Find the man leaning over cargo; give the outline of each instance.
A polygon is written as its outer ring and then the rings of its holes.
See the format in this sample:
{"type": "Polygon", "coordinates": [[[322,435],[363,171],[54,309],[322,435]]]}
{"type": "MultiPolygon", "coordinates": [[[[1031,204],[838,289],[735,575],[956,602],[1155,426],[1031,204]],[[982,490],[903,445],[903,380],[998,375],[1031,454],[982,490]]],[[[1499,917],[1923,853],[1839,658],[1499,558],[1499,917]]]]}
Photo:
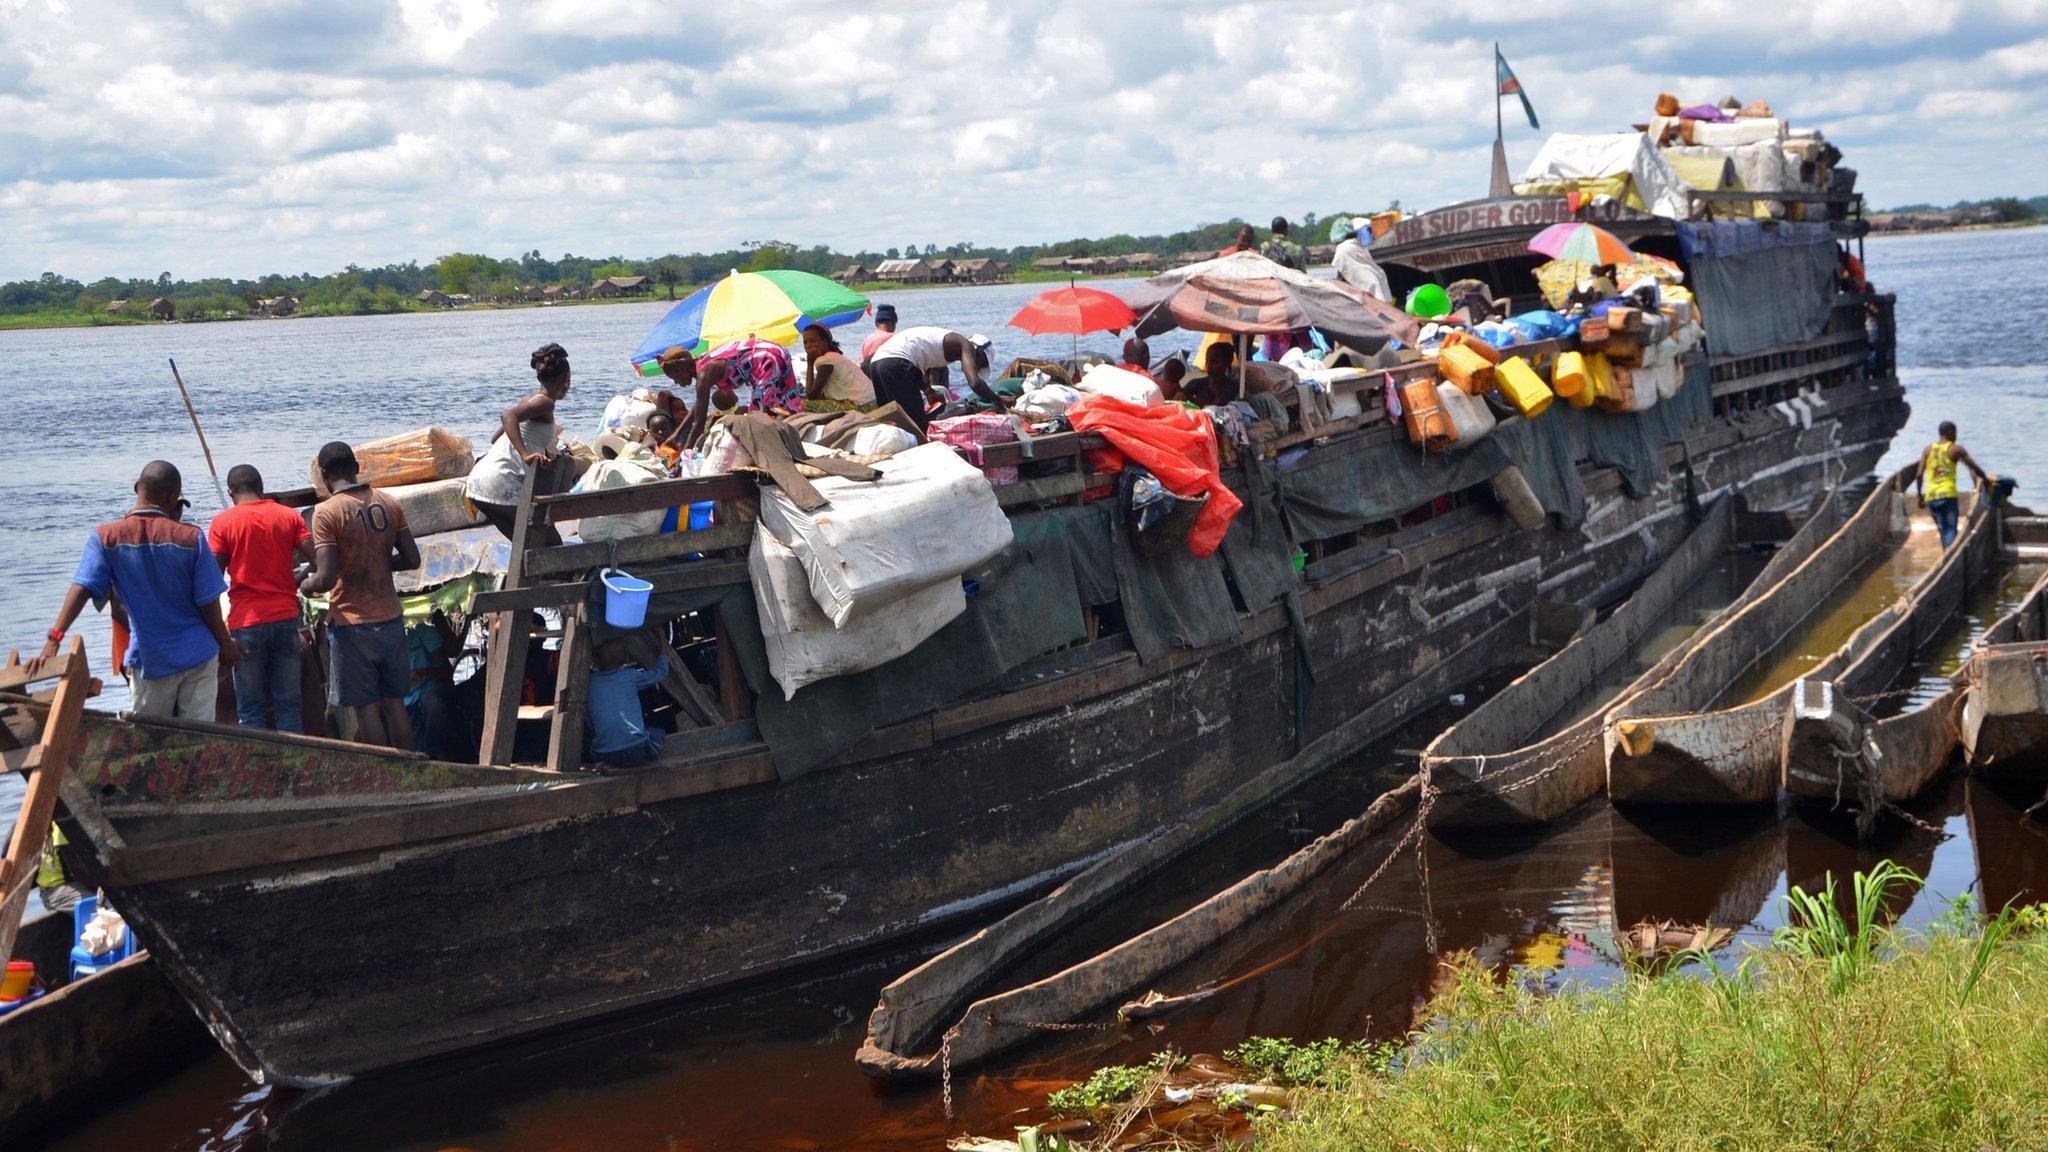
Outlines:
{"type": "Polygon", "coordinates": [[[134,715],[214,720],[219,666],[234,667],[240,650],[227,629],[218,603],[227,586],[201,529],[178,520],[184,507],[181,475],[174,465],[160,460],[147,463],[135,484],[136,503],[122,519],[98,526],[89,539],[55,623],[40,654],[29,662],[31,673],[55,656],[68,631],[89,600],[101,605],[114,595],[125,608],[131,633],[127,662],[134,715]]]}
{"type": "Polygon", "coordinates": [[[1952,422],[1943,420],[1938,427],[1939,439],[1924,450],[1914,477],[1914,486],[1920,490],[1919,501],[1929,512],[1939,532],[1942,545],[1945,549],[1953,543],[1958,531],[1958,491],[1956,481],[1956,468],[1959,463],[1968,467],[1975,477],[1981,495],[1987,493],[1991,483],[1990,478],[1957,442],[1957,426],[1952,422]]]}

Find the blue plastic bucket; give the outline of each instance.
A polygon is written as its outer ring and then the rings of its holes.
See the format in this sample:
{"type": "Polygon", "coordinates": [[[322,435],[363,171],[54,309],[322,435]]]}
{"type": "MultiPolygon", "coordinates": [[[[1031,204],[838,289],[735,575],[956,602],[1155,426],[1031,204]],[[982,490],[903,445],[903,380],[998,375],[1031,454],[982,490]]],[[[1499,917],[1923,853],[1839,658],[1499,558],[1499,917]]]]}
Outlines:
{"type": "Polygon", "coordinates": [[[600,575],[606,591],[605,600],[605,619],[608,624],[621,628],[638,628],[644,623],[648,601],[653,588],[652,584],[619,570],[607,568],[600,575]]]}

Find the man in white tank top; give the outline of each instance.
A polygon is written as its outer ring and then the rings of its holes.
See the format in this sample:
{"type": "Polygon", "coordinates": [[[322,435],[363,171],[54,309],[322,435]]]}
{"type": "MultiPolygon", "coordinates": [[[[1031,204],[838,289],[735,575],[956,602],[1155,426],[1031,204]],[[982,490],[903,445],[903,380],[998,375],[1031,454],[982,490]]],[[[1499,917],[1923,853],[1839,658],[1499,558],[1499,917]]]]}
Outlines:
{"type": "Polygon", "coordinates": [[[876,388],[877,400],[895,402],[913,419],[921,433],[930,419],[926,401],[926,372],[944,372],[950,363],[958,363],[967,384],[979,397],[1005,411],[1009,405],[983,381],[989,365],[989,341],[983,336],[968,337],[937,326],[918,326],[902,329],[877,348],[864,369],[876,388]]]}

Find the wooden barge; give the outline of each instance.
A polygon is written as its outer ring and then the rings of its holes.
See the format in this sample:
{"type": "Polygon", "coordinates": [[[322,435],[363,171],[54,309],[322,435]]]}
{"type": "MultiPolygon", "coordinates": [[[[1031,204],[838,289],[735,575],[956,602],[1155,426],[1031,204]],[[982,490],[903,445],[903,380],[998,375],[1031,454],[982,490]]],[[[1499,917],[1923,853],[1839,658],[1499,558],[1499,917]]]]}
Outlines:
{"type": "MultiPolygon", "coordinates": [[[[733,475],[523,501],[503,587],[474,601],[489,626],[481,764],[452,764],[333,740],[87,712],[62,800],[74,871],[104,888],[231,1056],[264,1082],[326,1083],[814,964],[1047,887],[1179,827],[1214,828],[1394,726],[1436,687],[1507,665],[1525,646],[1538,600],[1598,601],[1640,580],[1693,531],[1688,509],[1738,487],[1757,510],[1804,509],[1819,491],[1874,464],[1907,415],[1891,359],[1891,297],[1834,293],[1830,279],[1802,339],[1688,358],[1681,396],[1640,414],[1555,411],[1534,421],[1504,420],[1492,440],[1452,456],[1424,456],[1384,419],[1376,376],[1350,417],[1260,426],[1228,480],[1247,502],[1218,556],[1139,557],[1105,503],[1085,503],[1091,435],[1040,437],[1028,461],[1013,446],[986,449],[985,466],[1023,466],[1024,478],[997,490],[1018,542],[981,572],[968,613],[894,665],[806,687],[787,702],[765,681],[746,562],[755,481],[733,475]],[[660,762],[634,772],[580,772],[590,645],[605,634],[590,577],[605,565],[626,566],[655,585],[654,616],[679,620],[705,658],[670,681],[684,724],[660,762]],[[533,525],[706,501],[723,502],[714,528],[598,544],[528,547],[533,525]],[[1542,530],[1518,532],[1487,494],[1487,480],[1510,464],[1529,476],[1549,514],[1542,530]],[[536,608],[560,612],[560,660],[533,704],[520,699],[536,608]]],[[[1384,252],[1389,268],[1485,276],[1520,293],[1519,270],[1449,234],[1384,252]]],[[[27,744],[41,721],[32,702],[6,705],[6,739],[27,744]]],[[[1652,250],[1675,226],[1646,219],[1635,229],[1652,250]]],[[[1396,381],[1430,366],[1392,367],[1396,381]]]]}

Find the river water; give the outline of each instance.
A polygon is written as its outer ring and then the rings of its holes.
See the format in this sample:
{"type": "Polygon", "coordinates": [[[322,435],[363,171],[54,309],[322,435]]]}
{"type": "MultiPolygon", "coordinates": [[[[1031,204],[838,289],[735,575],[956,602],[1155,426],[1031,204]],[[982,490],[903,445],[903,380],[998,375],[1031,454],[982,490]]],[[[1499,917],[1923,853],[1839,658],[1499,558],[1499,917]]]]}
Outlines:
{"type": "MultiPolygon", "coordinates": [[[[1468,949],[1545,983],[1616,979],[1610,933],[1647,918],[1738,925],[1747,941],[1767,938],[1786,889],[1891,857],[1930,877],[1929,892],[1899,911],[1907,924],[1930,920],[1947,896],[1974,894],[1994,907],[2019,894],[2048,898],[2048,840],[2021,828],[2014,800],[1958,780],[1916,806],[1946,839],[1899,823],[1863,850],[1839,828],[1768,815],[1656,822],[1594,805],[1538,835],[1427,843],[1426,870],[1394,868],[1364,910],[1338,908],[1379,859],[1368,849],[1215,953],[1195,957],[1156,986],[1169,994],[1271,963],[1267,974],[1145,1030],[1061,1035],[956,1081],[958,1117],[945,1118],[935,1089],[871,1084],[851,1060],[877,989],[942,941],[915,941],[851,970],[667,1012],[632,1026],[556,1038],[475,1060],[306,1096],[254,1088],[219,1056],[80,1125],[55,1146],[68,1149],[782,1149],[938,1147],[948,1133],[1008,1134],[1051,1089],[1101,1063],[1138,1061],[1162,1045],[1212,1052],[1251,1035],[1382,1036],[1404,1029],[1436,970],[1421,908],[1435,918],[1437,951],[1468,949]]],[[[579,373],[564,415],[572,430],[593,421],[607,395],[630,381],[626,358],[664,303],[483,313],[0,334],[0,390],[21,434],[15,463],[0,478],[0,641],[32,649],[51,618],[86,530],[125,507],[134,470],[153,455],[180,462],[199,515],[212,512],[211,494],[164,359],[178,357],[222,466],[252,461],[280,488],[298,483],[317,444],[338,435],[357,440],[432,423],[476,435],[527,386],[526,353],[548,339],[565,344],[579,373]]],[[[1899,294],[1900,364],[1915,412],[1880,469],[1910,461],[1945,418],[1986,468],[2019,478],[2021,503],[2048,481],[2048,370],[2024,352],[2048,319],[2048,229],[1873,239],[1868,246],[1872,281],[1899,294]]],[[[1255,819],[1032,960],[1034,970],[1065,964],[1265,863],[1359,809],[1413,765],[1399,753],[1451,718],[1448,713],[1361,757],[1255,819]]],[[[996,336],[998,357],[1065,351],[1065,339],[1028,340],[1000,324],[1041,286],[1013,285],[898,293],[906,324],[928,321],[996,336]]],[[[96,617],[85,628],[93,653],[107,651],[96,617]]],[[[1113,338],[1093,337],[1083,347],[1113,352],[1113,338]]]]}

